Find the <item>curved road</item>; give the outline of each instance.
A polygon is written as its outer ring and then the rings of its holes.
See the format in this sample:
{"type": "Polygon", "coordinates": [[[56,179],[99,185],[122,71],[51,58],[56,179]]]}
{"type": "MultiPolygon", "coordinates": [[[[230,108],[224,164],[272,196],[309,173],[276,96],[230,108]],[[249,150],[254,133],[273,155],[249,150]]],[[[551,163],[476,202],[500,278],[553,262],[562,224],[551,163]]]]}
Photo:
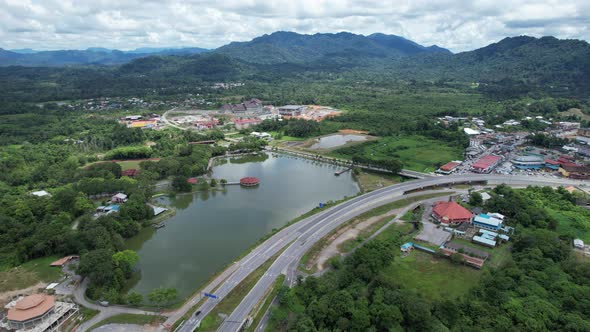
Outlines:
{"type": "Polygon", "coordinates": [[[89,280],[87,277],[74,291],[73,295],[77,303],[94,310],[99,310],[99,313],[91,319],[80,325],[76,331],[83,332],[91,328],[92,326],[101,321],[112,316],[124,313],[142,315],[158,315],[158,313],[150,311],[146,311],[138,309],[121,306],[113,306],[105,307],[89,301],[84,296],[89,280]]]}
{"type": "MultiPolygon", "coordinates": [[[[313,244],[332,230],[348,220],[378,206],[397,200],[409,191],[424,189],[431,187],[465,183],[486,181],[491,184],[499,184],[504,183],[515,186],[538,185],[558,186],[563,185],[584,185],[584,181],[576,181],[565,179],[518,176],[468,174],[434,177],[401,183],[367,193],[342,203],[287,227],[277,233],[257,247],[246,256],[230,267],[233,272],[215,289],[215,295],[222,299],[239,283],[271,257],[279,252],[288,245],[284,252],[280,255],[219,329],[221,331],[238,331],[252,309],[262,298],[279,274],[285,274],[287,282],[292,284],[295,280],[296,270],[301,257],[313,244]]],[[[200,322],[216,305],[219,300],[208,299],[196,310],[201,311],[199,317],[191,316],[178,331],[192,332],[200,322]]],[[[173,324],[175,320],[171,319],[165,323],[173,324]]],[[[176,316],[184,314],[180,312],[176,316]]]]}

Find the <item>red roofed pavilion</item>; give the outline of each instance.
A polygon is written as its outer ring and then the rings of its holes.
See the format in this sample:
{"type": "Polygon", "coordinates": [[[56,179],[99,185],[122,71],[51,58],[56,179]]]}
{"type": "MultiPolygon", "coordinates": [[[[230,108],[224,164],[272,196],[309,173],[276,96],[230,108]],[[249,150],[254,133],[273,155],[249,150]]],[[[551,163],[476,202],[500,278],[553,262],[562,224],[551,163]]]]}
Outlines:
{"type": "Polygon", "coordinates": [[[448,225],[449,224],[458,224],[466,222],[471,222],[473,215],[470,211],[453,201],[447,202],[442,201],[440,202],[436,202],[433,208],[432,216],[442,224],[448,225]]]}

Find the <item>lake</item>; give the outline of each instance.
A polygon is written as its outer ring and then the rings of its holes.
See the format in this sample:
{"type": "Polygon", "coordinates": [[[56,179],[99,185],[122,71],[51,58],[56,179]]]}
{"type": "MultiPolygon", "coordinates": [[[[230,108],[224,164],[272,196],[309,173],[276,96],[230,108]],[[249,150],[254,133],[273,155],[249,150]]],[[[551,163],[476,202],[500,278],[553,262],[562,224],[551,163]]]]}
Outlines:
{"type": "Polygon", "coordinates": [[[365,141],[367,140],[367,137],[363,135],[345,134],[337,134],[333,135],[325,136],[319,138],[317,143],[314,143],[309,149],[328,149],[341,146],[347,144],[348,142],[365,141]]]}
{"type": "Polygon", "coordinates": [[[223,159],[213,169],[213,177],[233,182],[247,176],[259,177],[261,182],[258,187],[246,188],[236,185],[228,186],[222,191],[201,192],[173,197],[158,197],[156,203],[174,206],[177,210],[176,215],[166,221],[166,226],[155,231],[148,227],[136,237],[128,241],[128,247],[137,251],[140,257],[141,278],[133,289],[144,294],[157,287],[175,287],[181,299],[193,293],[211,276],[233,261],[265,235],[315,207],[320,203],[356,195],[360,190],[350,172],[334,177],[334,171],[341,168],[331,165],[285,155],[265,154],[236,159],[223,159]]]}

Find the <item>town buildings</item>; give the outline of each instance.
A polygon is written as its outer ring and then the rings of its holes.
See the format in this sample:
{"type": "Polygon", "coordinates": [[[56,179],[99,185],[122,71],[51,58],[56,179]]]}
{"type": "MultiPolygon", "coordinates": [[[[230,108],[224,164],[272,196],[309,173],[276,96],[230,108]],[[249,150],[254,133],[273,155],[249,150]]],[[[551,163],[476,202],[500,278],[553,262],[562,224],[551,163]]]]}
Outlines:
{"type": "Polygon", "coordinates": [[[280,108],[279,106],[278,111],[281,116],[291,116],[289,117],[301,116],[302,112],[304,111],[306,107],[301,105],[286,105],[281,107],[280,108]]]}
{"type": "Polygon", "coordinates": [[[441,166],[436,172],[438,173],[447,175],[452,173],[461,163],[461,161],[453,161],[441,166]]]}
{"type": "Polygon", "coordinates": [[[474,226],[485,229],[495,231],[501,230],[503,222],[503,218],[499,218],[500,215],[496,214],[497,215],[485,214],[479,214],[474,217],[472,222],[474,226]]]}

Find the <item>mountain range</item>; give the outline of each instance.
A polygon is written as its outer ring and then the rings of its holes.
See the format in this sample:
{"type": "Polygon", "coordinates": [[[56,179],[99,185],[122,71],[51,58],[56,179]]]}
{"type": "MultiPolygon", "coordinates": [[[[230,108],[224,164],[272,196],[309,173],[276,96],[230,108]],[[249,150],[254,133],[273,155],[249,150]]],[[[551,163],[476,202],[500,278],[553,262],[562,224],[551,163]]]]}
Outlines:
{"type": "Polygon", "coordinates": [[[140,48],[129,51],[123,51],[98,47],[94,47],[83,50],[67,50],[45,51],[38,51],[31,49],[27,49],[5,50],[0,48],[0,66],[9,66],[13,65],[28,66],[57,66],[80,65],[114,65],[126,63],[134,59],[148,56],[159,55],[189,55],[202,53],[210,50],[196,47],[176,48],[140,48]]]}
{"type": "Polygon", "coordinates": [[[539,38],[524,36],[510,37],[476,50],[454,54],[440,46],[424,46],[398,36],[379,34],[365,36],[347,33],[303,35],[291,32],[277,32],[258,37],[248,42],[234,42],[214,50],[192,49],[141,49],[125,52],[97,48],[81,51],[55,51],[31,53],[28,49],[21,54],[0,50],[0,80],[5,94],[22,97],[20,91],[34,85],[43,90],[26,97],[32,99],[48,98],[55,100],[77,91],[81,97],[89,95],[115,95],[131,87],[137,92],[165,87],[174,87],[206,81],[211,82],[246,80],[270,82],[313,77],[322,78],[343,77],[374,82],[398,80],[408,82],[478,82],[481,89],[489,91],[499,90],[501,94],[520,94],[540,90],[563,95],[588,97],[590,93],[590,44],[580,40],[563,40],[552,37],[539,38]],[[22,65],[6,67],[9,63],[22,65]],[[53,83],[39,85],[39,81],[53,83]],[[105,69],[104,64],[114,65],[105,69]]]}

